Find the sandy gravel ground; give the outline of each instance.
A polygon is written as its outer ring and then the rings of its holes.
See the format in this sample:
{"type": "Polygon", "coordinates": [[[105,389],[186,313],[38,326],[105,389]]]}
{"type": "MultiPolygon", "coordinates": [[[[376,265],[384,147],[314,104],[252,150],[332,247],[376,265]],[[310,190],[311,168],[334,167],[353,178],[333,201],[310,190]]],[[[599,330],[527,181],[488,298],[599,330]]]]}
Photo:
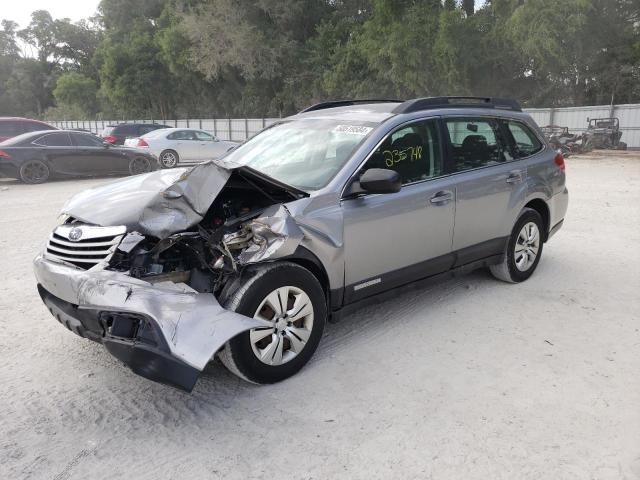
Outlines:
{"type": "Polygon", "coordinates": [[[103,348],[68,332],[49,315],[37,296],[30,263],[54,224],[58,210],[72,193],[109,180],[60,181],[40,186],[27,186],[8,180],[0,183],[0,479],[190,478],[385,479],[639,479],[640,470],[640,154],[611,153],[571,158],[567,162],[571,205],[564,227],[547,246],[537,272],[527,283],[516,286],[500,283],[483,271],[406,294],[328,326],[320,348],[308,366],[296,377],[275,386],[257,387],[236,379],[219,364],[210,365],[191,395],[139,378],[111,357],[103,348]]]}

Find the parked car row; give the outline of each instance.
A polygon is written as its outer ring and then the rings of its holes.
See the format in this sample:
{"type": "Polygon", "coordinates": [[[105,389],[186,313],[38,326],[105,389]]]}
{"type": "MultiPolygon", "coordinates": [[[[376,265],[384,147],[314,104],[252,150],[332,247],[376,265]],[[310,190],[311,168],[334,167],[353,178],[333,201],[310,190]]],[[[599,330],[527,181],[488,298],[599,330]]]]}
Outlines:
{"type": "Polygon", "coordinates": [[[199,129],[187,128],[165,128],[152,131],[137,138],[130,138],[125,141],[126,146],[147,150],[158,158],[162,168],[172,168],[180,164],[198,163],[207,160],[218,158],[239,144],[229,141],[221,141],[211,134],[199,129]]]}
{"type": "Polygon", "coordinates": [[[142,150],[110,145],[91,133],[69,130],[45,130],[22,134],[0,143],[0,173],[8,177],[18,179],[25,183],[32,184],[42,183],[53,177],[78,176],[83,177],[116,175],[133,175],[158,170],[159,166],[157,159],[152,155],[142,150]]]}
{"type": "Polygon", "coordinates": [[[10,117],[0,119],[0,175],[18,179],[26,183],[42,183],[53,177],[76,176],[130,175],[187,164],[193,164],[220,157],[236,146],[237,142],[221,141],[206,131],[190,128],[173,128],[160,124],[146,124],[130,123],[106,126],[100,137],[81,128],[61,130],[42,122],[28,119],[10,117]]]}

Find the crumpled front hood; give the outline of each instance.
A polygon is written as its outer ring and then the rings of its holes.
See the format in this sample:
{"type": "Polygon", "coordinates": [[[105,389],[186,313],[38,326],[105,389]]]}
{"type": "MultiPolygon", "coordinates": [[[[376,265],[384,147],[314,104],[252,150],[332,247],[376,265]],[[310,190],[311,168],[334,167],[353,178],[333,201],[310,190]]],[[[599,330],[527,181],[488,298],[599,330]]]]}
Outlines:
{"type": "Polygon", "coordinates": [[[224,168],[213,162],[206,162],[191,169],[185,168],[162,170],[135,176],[84,191],[71,198],[63,208],[61,213],[67,214],[81,221],[103,226],[125,225],[129,231],[135,230],[141,233],[163,239],[174,233],[183,231],[202,220],[208,209],[227,182],[232,172],[230,168],[224,168]]]}

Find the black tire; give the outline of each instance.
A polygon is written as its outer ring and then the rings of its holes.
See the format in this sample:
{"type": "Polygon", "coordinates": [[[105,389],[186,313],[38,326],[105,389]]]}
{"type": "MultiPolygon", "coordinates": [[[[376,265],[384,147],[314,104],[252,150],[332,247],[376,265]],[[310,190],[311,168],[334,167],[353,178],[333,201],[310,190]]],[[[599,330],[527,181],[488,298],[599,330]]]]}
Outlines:
{"type": "Polygon", "coordinates": [[[511,283],[518,283],[527,280],[534,272],[541,258],[544,244],[543,240],[544,236],[544,223],[541,216],[536,210],[525,208],[521,213],[514,226],[508,241],[502,262],[498,264],[490,266],[490,271],[497,279],[511,283]],[[532,222],[536,225],[538,233],[538,243],[536,256],[532,263],[522,270],[516,265],[516,245],[524,227],[532,222]]]}
{"type": "Polygon", "coordinates": [[[174,150],[169,149],[162,151],[158,158],[161,168],[165,169],[166,168],[174,168],[179,162],[179,154],[174,150]]]}
{"type": "MultiPolygon", "coordinates": [[[[241,333],[229,341],[219,355],[222,362],[231,372],[248,381],[259,384],[269,384],[283,380],[297,373],[309,360],[315,351],[320,341],[327,316],[325,296],[322,288],[316,277],[303,267],[289,262],[277,262],[248,268],[244,274],[239,287],[235,289],[223,303],[226,308],[248,316],[252,318],[268,295],[282,287],[289,286],[303,291],[310,300],[313,310],[312,324],[308,338],[302,349],[291,359],[278,365],[268,365],[258,358],[251,341],[251,331],[241,333]]],[[[276,329],[276,341],[285,342],[285,332],[280,339],[276,329]]]]}
{"type": "Polygon", "coordinates": [[[130,162],[129,167],[129,171],[131,175],[136,175],[152,171],[152,166],[151,162],[148,158],[142,157],[134,157],[130,162]]]}
{"type": "Polygon", "coordinates": [[[24,163],[19,170],[19,178],[23,183],[30,184],[40,184],[45,182],[49,179],[50,173],[49,167],[43,162],[39,160],[31,160],[24,163]]]}

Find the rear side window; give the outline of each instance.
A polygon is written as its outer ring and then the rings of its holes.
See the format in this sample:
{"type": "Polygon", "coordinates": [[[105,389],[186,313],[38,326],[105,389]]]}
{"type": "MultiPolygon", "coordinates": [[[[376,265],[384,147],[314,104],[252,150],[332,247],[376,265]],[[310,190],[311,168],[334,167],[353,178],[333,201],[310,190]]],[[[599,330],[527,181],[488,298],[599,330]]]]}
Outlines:
{"type": "Polygon", "coordinates": [[[71,146],[71,142],[68,134],[64,133],[52,133],[40,137],[32,142],[32,143],[36,145],[56,147],[62,147],[71,146]]]}
{"type": "Polygon", "coordinates": [[[506,121],[509,130],[513,138],[514,144],[514,153],[517,158],[522,158],[530,156],[536,153],[542,149],[542,144],[529,127],[519,122],[511,121],[506,121]]]}
{"type": "Polygon", "coordinates": [[[0,137],[13,137],[23,133],[23,129],[19,122],[11,121],[0,121],[0,137]]]}
{"type": "Polygon", "coordinates": [[[193,140],[195,139],[193,131],[189,131],[185,130],[183,131],[177,131],[170,134],[167,138],[173,140],[193,140]]]}
{"type": "Polygon", "coordinates": [[[132,136],[136,136],[138,133],[138,127],[135,125],[128,125],[124,124],[126,125],[119,125],[114,128],[113,133],[119,135],[132,136]]]}
{"type": "Polygon", "coordinates": [[[46,124],[35,122],[28,122],[25,126],[25,132],[35,132],[45,130],[50,130],[54,129],[54,128],[46,124]]]}
{"type": "Polygon", "coordinates": [[[453,170],[457,172],[488,166],[497,165],[514,159],[508,148],[508,143],[503,137],[500,126],[496,120],[484,118],[457,118],[446,120],[446,124],[451,146],[453,161],[453,170]]]}
{"type": "Polygon", "coordinates": [[[139,134],[142,135],[158,129],[159,127],[155,125],[143,125],[139,127],[139,134]]]}

